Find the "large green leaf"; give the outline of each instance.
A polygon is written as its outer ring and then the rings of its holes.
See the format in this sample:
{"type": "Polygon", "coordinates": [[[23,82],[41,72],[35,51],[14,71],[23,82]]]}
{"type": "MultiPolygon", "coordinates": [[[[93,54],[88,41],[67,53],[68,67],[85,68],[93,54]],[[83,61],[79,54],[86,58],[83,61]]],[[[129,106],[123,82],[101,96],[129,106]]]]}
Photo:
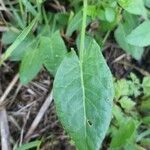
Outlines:
{"type": "Polygon", "coordinates": [[[144,49],[142,47],[134,46],[128,43],[127,44],[126,35],[127,37],[126,27],[122,24],[120,24],[116,30],[115,33],[115,38],[120,47],[128,53],[132,55],[134,58],[138,60],[141,59],[144,49]]]}
{"type": "Polygon", "coordinates": [[[132,14],[138,15],[142,15],[143,17],[147,18],[146,9],[145,9],[143,0],[118,0],[118,2],[121,6],[123,9],[124,9],[128,12],[132,14]]]}
{"type": "Polygon", "coordinates": [[[112,107],[113,91],[112,75],[101,53],[100,48],[96,42],[92,38],[87,49],[84,50],[83,60],[79,60],[77,56],[74,51],[70,52],[64,59],[59,67],[55,77],[54,86],[54,98],[58,115],[63,125],[66,130],[70,135],[75,142],[76,146],[77,146],[78,150],[98,150],[102,141],[104,138],[109,125],[110,124],[112,107]]]}
{"type": "Polygon", "coordinates": [[[55,75],[56,72],[67,51],[65,44],[60,35],[59,31],[55,32],[50,38],[48,37],[42,37],[40,41],[41,45],[40,43],[40,49],[43,49],[45,54],[44,54],[46,57],[44,61],[44,64],[47,69],[51,74],[55,75]]]}
{"type": "Polygon", "coordinates": [[[149,46],[150,44],[150,21],[145,21],[132,31],[127,37],[127,42],[132,45],[143,47],[145,46],[149,46]]]}
{"type": "Polygon", "coordinates": [[[134,46],[128,43],[126,39],[126,36],[130,33],[131,33],[132,30],[136,28],[139,23],[138,17],[134,15],[129,14],[128,12],[124,11],[123,14],[123,20],[124,20],[122,24],[121,22],[115,32],[115,38],[120,47],[125,51],[131,55],[132,55],[132,57],[138,60],[140,60],[144,51],[144,49],[142,47],[134,46]]]}

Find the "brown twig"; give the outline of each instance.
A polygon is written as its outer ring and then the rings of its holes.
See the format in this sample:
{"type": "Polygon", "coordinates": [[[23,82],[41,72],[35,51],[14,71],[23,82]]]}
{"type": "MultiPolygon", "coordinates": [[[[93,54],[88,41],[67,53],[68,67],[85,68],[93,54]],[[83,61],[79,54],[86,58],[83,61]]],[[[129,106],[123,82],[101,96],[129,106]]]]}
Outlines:
{"type": "Polygon", "coordinates": [[[0,112],[0,123],[1,137],[1,149],[4,150],[11,150],[10,143],[10,137],[9,128],[7,116],[7,113],[4,107],[0,112]]]}
{"type": "Polygon", "coordinates": [[[145,70],[138,67],[127,62],[119,61],[121,62],[117,62],[117,63],[125,65],[131,67],[139,72],[143,75],[146,76],[150,76],[150,73],[146,71],[145,70]]]}
{"type": "Polygon", "coordinates": [[[13,79],[9,85],[8,86],[4,93],[0,99],[0,106],[2,106],[1,110],[0,111],[0,121],[1,137],[1,146],[2,148],[0,149],[5,150],[11,150],[10,143],[9,128],[7,116],[7,113],[5,109],[2,105],[2,104],[7,97],[10,92],[18,80],[19,79],[19,75],[17,74],[13,79]]]}
{"type": "Polygon", "coordinates": [[[124,54],[123,54],[121,55],[115,59],[112,63],[115,63],[121,60],[128,55],[124,54]]]}
{"type": "Polygon", "coordinates": [[[14,86],[18,80],[19,78],[19,73],[18,75],[17,73],[11,82],[8,86],[4,93],[0,99],[0,107],[4,101],[14,86]]]}
{"type": "Polygon", "coordinates": [[[44,103],[40,109],[39,112],[34,120],[31,125],[26,135],[25,136],[25,141],[29,141],[30,139],[30,137],[34,131],[37,127],[42,118],[49,107],[53,99],[52,96],[52,90],[51,92],[48,96],[44,103]]]}

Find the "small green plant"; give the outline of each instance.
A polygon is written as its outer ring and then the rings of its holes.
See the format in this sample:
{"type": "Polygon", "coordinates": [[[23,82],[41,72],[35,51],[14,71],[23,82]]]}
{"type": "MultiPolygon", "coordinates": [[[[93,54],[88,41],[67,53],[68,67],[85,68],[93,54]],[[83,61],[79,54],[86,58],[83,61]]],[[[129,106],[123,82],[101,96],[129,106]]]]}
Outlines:
{"type": "Polygon", "coordinates": [[[149,126],[147,126],[150,122],[149,114],[150,106],[149,98],[147,97],[149,94],[146,97],[146,91],[150,91],[149,82],[150,81],[149,77],[144,77],[144,78],[141,84],[139,80],[133,73],[130,75],[128,80],[123,79],[114,81],[115,93],[115,97],[113,109],[113,117],[111,126],[109,130],[109,134],[111,135],[112,139],[109,148],[111,149],[109,150],[117,149],[115,150],[126,149],[124,150],[132,149],[130,150],[144,149],[141,146],[145,145],[145,147],[149,147],[150,143],[148,142],[150,133],[149,126]],[[141,116],[136,109],[140,109],[138,110],[142,113],[145,113],[144,117],[141,116]],[[144,95],[145,96],[140,97],[138,96],[140,95],[144,95]],[[136,101],[134,100],[132,99],[136,99],[136,101]]]}
{"type": "MultiPolygon", "coordinates": [[[[136,60],[140,60],[144,51],[144,47],[150,45],[150,14],[149,12],[150,4],[148,0],[104,0],[98,1],[88,0],[83,0],[83,7],[80,0],[70,1],[69,3],[71,7],[73,6],[75,11],[58,13],[54,14],[50,13],[46,13],[44,7],[42,7],[43,1],[35,1],[24,0],[19,3],[21,12],[13,11],[14,15],[18,18],[18,30],[10,29],[10,31],[4,33],[2,39],[3,45],[10,45],[0,60],[0,65],[8,58],[13,61],[21,61],[20,70],[20,80],[22,84],[28,84],[36,76],[43,66],[47,69],[54,78],[53,91],[55,104],[58,116],[64,128],[74,141],[78,150],[99,150],[102,142],[107,132],[112,116],[112,108],[113,110],[113,124],[109,131],[112,137],[110,145],[110,150],[123,148],[126,149],[135,149],[140,146],[134,142],[144,141],[143,134],[149,134],[141,132],[142,135],[138,136],[136,130],[141,123],[137,114],[134,114],[132,110],[135,109],[136,103],[131,97],[137,98],[141,93],[141,87],[145,94],[139,107],[140,110],[149,109],[149,77],[145,77],[142,84],[134,74],[130,74],[130,80],[123,79],[116,81],[113,88],[112,74],[102,54],[102,49],[111,31],[114,31],[114,36],[119,46],[136,60]],[[65,39],[69,38],[76,32],[77,36],[76,41],[76,48],[67,47],[61,35],[61,31],[65,28],[65,39]],[[94,21],[99,21],[96,33],[92,31],[87,33],[86,28],[94,21]],[[24,19],[23,10],[30,15],[24,19]],[[114,90],[115,86],[115,99],[113,107],[114,90]],[[36,28],[36,34],[33,33],[36,28]],[[34,17],[33,21],[29,20],[34,17]],[[127,124],[123,124],[126,120],[127,124]]],[[[143,123],[149,122],[149,117],[145,117],[143,123]]]]}

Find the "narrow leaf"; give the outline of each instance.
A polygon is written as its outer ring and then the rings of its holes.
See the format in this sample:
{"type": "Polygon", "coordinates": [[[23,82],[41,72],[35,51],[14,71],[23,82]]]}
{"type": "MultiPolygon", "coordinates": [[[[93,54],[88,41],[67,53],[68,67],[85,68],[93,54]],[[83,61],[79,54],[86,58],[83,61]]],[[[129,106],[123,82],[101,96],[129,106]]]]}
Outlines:
{"type": "Polygon", "coordinates": [[[11,54],[14,50],[14,49],[18,47],[19,45],[26,37],[31,30],[32,28],[35,24],[37,20],[37,16],[31,23],[29,26],[25,28],[13,43],[6,51],[2,56],[2,58],[0,60],[0,67],[1,65],[11,54]]]}
{"type": "Polygon", "coordinates": [[[62,124],[66,130],[70,135],[75,142],[78,150],[98,150],[100,147],[100,145],[104,138],[107,130],[110,123],[111,118],[112,102],[113,96],[112,77],[109,69],[101,53],[100,48],[96,42],[92,38],[88,47],[85,51],[82,62],[82,65],[77,55],[73,51],[68,54],[64,59],[61,64],[56,74],[54,84],[54,96],[57,112],[62,124]]]}
{"type": "Polygon", "coordinates": [[[37,141],[39,140],[31,142],[30,142],[26,144],[24,144],[15,150],[28,150],[32,148],[39,147],[41,143],[41,141],[37,141]]]}
{"type": "MultiPolygon", "coordinates": [[[[79,30],[80,30],[80,29],[82,22],[82,11],[79,11],[70,21],[67,28],[66,34],[68,37],[71,36],[74,31],[79,30]]],[[[91,19],[90,20],[90,16],[89,18],[88,16],[86,24],[88,25],[89,24],[91,19]]]]}
{"type": "Polygon", "coordinates": [[[31,12],[32,15],[35,16],[37,15],[37,11],[35,9],[31,4],[30,1],[26,0],[22,0],[22,2],[29,12],[31,12]]]}
{"type": "Polygon", "coordinates": [[[71,36],[71,35],[75,30],[79,29],[80,26],[82,22],[82,11],[79,11],[71,20],[69,23],[68,27],[67,28],[66,34],[67,36],[71,36]]]}

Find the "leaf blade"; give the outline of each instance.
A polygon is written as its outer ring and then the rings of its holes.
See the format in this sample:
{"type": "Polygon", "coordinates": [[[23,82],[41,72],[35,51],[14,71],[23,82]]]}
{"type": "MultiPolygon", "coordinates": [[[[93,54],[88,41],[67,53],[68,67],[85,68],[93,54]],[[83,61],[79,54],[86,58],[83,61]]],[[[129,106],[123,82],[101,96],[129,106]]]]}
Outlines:
{"type": "Polygon", "coordinates": [[[128,12],[132,14],[138,15],[142,15],[146,20],[147,18],[146,7],[145,9],[143,0],[118,0],[119,5],[128,12]]]}
{"type": "Polygon", "coordinates": [[[111,74],[101,53],[99,47],[94,40],[91,40],[89,47],[84,54],[82,67],[78,58],[74,52],[69,53],[62,62],[56,74],[54,84],[54,97],[57,111],[60,119],[67,132],[69,133],[75,142],[78,149],[81,150],[89,150],[93,149],[95,150],[99,149],[101,143],[105,135],[109,125],[111,118],[111,112],[113,95],[112,80],[111,74]],[[92,64],[95,68],[88,69],[90,64],[93,60],[96,62],[96,65],[92,64]],[[100,67],[106,74],[102,75],[100,71],[100,67]],[[83,84],[82,81],[82,75],[83,77],[83,84]],[[92,75],[88,73],[92,73],[92,75]]]}
{"type": "Polygon", "coordinates": [[[148,46],[150,45],[150,27],[149,29],[150,25],[150,21],[145,21],[132,31],[126,38],[127,38],[127,42],[132,45],[143,47],[148,46]]]}
{"type": "Polygon", "coordinates": [[[11,55],[15,48],[17,48],[20,44],[26,37],[31,30],[35,24],[37,20],[38,15],[30,24],[30,25],[25,28],[13,43],[13,44],[10,45],[4,54],[3,54],[1,59],[0,60],[0,67],[2,63],[11,55]]]}
{"type": "Polygon", "coordinates": [[[32,80],[37,74],[40,70],[41,69],[44,58],[43,56],[44,56],[40,48],[39,50],[38,48],[36,49],[32,49],[28,50],[26,54],[24,56],[22,60],[19,73],[20,73],[20,79],[22,84],[26,84],[32,80]]]}
{"type": "Polygon", "coordinates": [[[131,55],[132,55],[132,57],[138,60],[140,60],[144,51],[145,50],[141,47],[135,46],[128,43],[126,39],[127,34],[125,30],[125,26],[122,24],[120,24],[117,29],[116,29],[114,34],[115,36],[115,38],[120,47],[125,51],[131,55]]]}
{"type": "Polygon", "coordinates": [[[65,56],[65,55],[67,52],[67,50],[64,42],[60,35],[59,31],[56,31],[50,38],[48,37],[43,37],[41,40],[40,49],[44,49],[45,53],[44,51],[46,57],[44,61],[44,65],[49,72],[53,75],[55,75],[58,68],[61,62],[65,56]]]}

